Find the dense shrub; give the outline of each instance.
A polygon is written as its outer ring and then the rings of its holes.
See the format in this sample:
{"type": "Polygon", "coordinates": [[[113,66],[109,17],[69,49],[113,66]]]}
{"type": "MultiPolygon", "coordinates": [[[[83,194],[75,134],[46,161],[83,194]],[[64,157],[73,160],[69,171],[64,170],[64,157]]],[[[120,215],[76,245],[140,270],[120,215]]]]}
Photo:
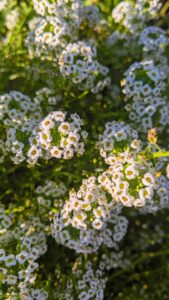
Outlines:
{"type": "Polygon", "coordinates": [[[168,283],[169,277],[168,251],[169,167],[169,153],[168,149],[169,135],[169,42],[168,1],[152,0],[101,1],[63,0],[1,0],[0,5],[0,75],[0,162],[1,166],[0,179],[0,299],[25,300],[65,299],[70,300],[107,299],[140,300],[169,299],[168,283]]]}

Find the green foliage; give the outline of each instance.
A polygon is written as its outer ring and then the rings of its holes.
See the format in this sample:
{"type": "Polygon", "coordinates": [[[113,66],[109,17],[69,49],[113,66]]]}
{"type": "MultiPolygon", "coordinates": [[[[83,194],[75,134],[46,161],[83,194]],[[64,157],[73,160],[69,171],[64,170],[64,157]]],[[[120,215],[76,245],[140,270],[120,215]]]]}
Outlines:
{"type": "MultiPolygon", "coordinates": [[[[0,180],[0,249],[5,251],[5,256],[14,255],[11,259],[12,265],[7,266],[0,253],[0,299],[35,299],[40,300],[89,299],[78,295],[93,289],[94,293],[90,299],[127,300],[169,300],[168,284],[169,280],[169,239],[168,230],[169,188],[166,170],[169,155],[168,146],[169,123],[165,122],[165,109],[169,108],[168,93],[169,89],[168,70],[168,35],[169,31],[168,12],[169,4],[167,0],[160,8],[155,7],[155,15],[150,9],[151,0],[140,2],[144,9],[138,12],[137,1],[123,1],[131,5],[127,13],[131,18],[124,23],[112,17],[112,10],[118,8],[119,0],[88,0],[80,2],[83,9],[75,13],[71,6],[71,2],[63,9],[61,4],[57,11],[59,21],[56,27],[49,23],[47,8],[41,17],[33,1],[21,0],[9,0],[6,6],[0,10],[0,93],[0,161],[1,165],[0,180]],[[145,174],[150,173],[158,184],[158,188],[153,184],[151,199],[147,198],[142,208],[133,204],[128,207],[117,199],[122,192],[118,190],[118,195],[112,196],[113,186],[101,184],[98,179],[102,175],[111,181],[117,170],[106,173],[115,164],[105,162],[109,156],[113,156],[121,167],[120,171],[128,185],[127,190],[134,202],[145,185],[142,181],[145,174]],[[150,26],[159,27],[163,30],[164,44],[155,45],[153,50],[145,49],[145,45],[140,43],[140,34],[150,26]],[[149,99],[143,93],[133,90],[138,82],[151,88],[149,96],[159,101],[155,113],[151,115],[149,110],[143,115],[139,114],[132,120],[130,112],[135,112],[135,102],[147,109],[149,99]],[[143,69],[137,70],[135,78],[128,85],[127,78],[135,73],[129,69],[135,62],[144,64],[150,58],[158,71],[161,90],[155,94],[154,90],[158,84],[143,69]],[[46,118],[52,120],[51,111],[64,112],[70,116],[58,121],[50,128],[41,125],[46,118]],[[110,136],[104,132],[108,122],[121,126],[119,135],[110,136]],[[94,232],[93,243],[100,243],[95,252],[85,235],[83,243],[79,240],[82,233],[87,235],[90,230],[94,232]],[[130,130],[138,130],[138,136],[134,137],[129,134],[120,141],[125,126],[122,122],[129,125],[130,130]],[[19,272],[27,270],[33,263],[37,264],[26,283],[19,272]],[[138,173],[131,181],[127,177],[125,171],[132,163],[138,173]],[[93,227],[96,216],[103,213],[108,215],[102,217],[103,226],[101,230],[93,227]],[[31,256],[21,264],[15,257],[26,250],[31,256]],[[43,40],[41,35],[48,33],[55,34],[56,44],[48,43],[48,36],[43,40]],[[36,31],[36,23],[44,20],[48,22],[39,35],[36,31]],[[85,208],[79,210],[70,208],[74,200],[78,200],[85,208]],[[108,235],[103,237],[105,228],[110,230],[114,248],[106,246],[111,242],[108,235]],[[157,140],[147,139],[147,133],[151,135],[153,126],[157,131],[157,140]],[[58,158],[51,154],[54,146],[64,153],[58,158]],[[145,116],[151,119],[153,125],[144,127],[142,122],[145,116]],[[8,93],[18,91],[23,94],[20,101],[8,93]],[[114,141],[111,149],[106,149],[104,142],[110,139],[114,141]],[[29,96],[32,107],[23,105],[25,95],[29,96]],[[132,140],[141,141],[141,147],[132,148],[131,144],[132,140]],[[58,129],[65,121],[69,124],[71,130],[58,129]],[[48,294],[39,296],[30,294],[38,289],[48,294]],[[90,210],[85,211],[86,200],[89,195],[90,210]],[[68,245],[66,234],[77,246],[68,245]],[[74,149],[71,156],[64,154],[68,148],[74,149]],[[114,234],[122,234],[121,239],[113,240],[114,234]],[[90,279],[84,279],[88,271],[93,272],[90,279]],[[67,219],[71,222],[58,229],[60,222],[67,224],[67,219]],[[95,181],[93,191],[90,184],[94,177],[95,181]],[[81,281],[85,282],[85,288],[79,288],[81,281]],[[69,55],[69,59],[63,59],[65,52],[69,55]],[[163,190],[167,195],[162,203],[163,190]],[[72,117],[71,122],[69,117],[76,112],[77,116],[72,117]],[[71,52],[71,46],[75,44],[75,50],[71,52]],[[36,95],[45,88],[44,94],[36,95]],[[80,229],[81,220],[85,230],[80,229]],[[99,203],[99,199],[104,199],[104,204],[99,203]],[[18,276],[16,281],[9,276],[18,276]],[[38,149],[39,157],[34,159],[38,149]],[[122,215],[126,221],[119,221],[122,215]],[[71,133],[76,135],[69,140],[71,133]],[[65,218],[65,206],[68,212],[65,218]],[[92,280],[96,287],[91,287],[92,280]],[[8,103],[9,94],[12,100],[8,103]],[[88,5],[91,10],[87,13],[88,5]],[[32,244],[28,247],[30,239],[32,244]],[[121,206],[117,209],[119,202],[121,206]]],[[[150,38],[156,39],[156,35],[150,34],[150,38]]],[[[58,1],[47,1],[52,4],[58,1]]]]}

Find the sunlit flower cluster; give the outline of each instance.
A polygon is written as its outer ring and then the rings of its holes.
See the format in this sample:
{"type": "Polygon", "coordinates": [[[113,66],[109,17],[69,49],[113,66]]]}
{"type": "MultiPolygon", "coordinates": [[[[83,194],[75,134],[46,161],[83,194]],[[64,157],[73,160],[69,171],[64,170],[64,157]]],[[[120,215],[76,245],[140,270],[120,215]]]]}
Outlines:
{"type": "Polygon", "coordinates": [[[86,42],[86,39],[80,41],[79,34],[81,27],[86,26],[86,30],[93,30],[93,26],[94,26],[100,23],[99,9],[92,5],[88,6],[84,6],[81,1],[77,0],[69,1],[53,1],[52,3],[47,1],[33,1],[36,12],[44,17],[36,23],[35,21],[35,27],[26,40],[26,44],[28,48],[29,52],[32,57],[37,56],[42,60],[44,59],[50,61],[55,70],[56,75],[60,69],[61,75],[68,77],[73,83],[77,84],[82,83],[79,87],[81,90],[89,89],[94,93],[98,93],[106,87],[110,85],[110,77],[107,76],[109,69],[105,66],[99,63],[97,59],[97,51],[93,42],[94,40],[94,36],[86,42]]]}
{"type": "Polygon", "coordinates": [[[30,144],[32,144],[27,154],[29,158],[29,163],[33,163],[37,161],[39,157],[43,155],[47,159],[52,158],[56,158],[71,159],[76,152],[78,155],[82,155],[84,151],[84,145],[83,140],[87,138],[87,131],[81,131],[81,126],[83,126],[83,122],[77,114],[71,114],[69,118],[70,122],[66,120],[66,113],[60,111],[56,111],[48,114],[48,116],[42,120],[39,124],[37,128],[35,128],[33,137],[30,140],[30,144]]]}
{"type": "Polygon", "coordinates": [[[7,151],[12,154],[11,158],[14,163],[18,164],[25,160],[30,166],[34,166],[37,162],[39,158],[49,159],[52,158],[56,158],[71,159],[76,152],[78,155],[82,155],[84,151],[84,141],[87,137],[87,131],[82,130],[83,122],[77,114],[71,114],[68,122],[66,119],[66,113],[59,111],[54,111],[49,113],[46,118],[42,118],[42,113],[40,107],[40,103],[46,104],[46,110],[50,109],[50,105],[56,104],[58,98],[54,96],[50,96],[50,90],[43,90],[36,92],[35,103],[32,103],[29,97],[15,91],[1,96],[0,98],[1,108],[0,114],[2,125],[1,147],[3,152],[7,151]]]}
{"type": "Polygon", "coordinates": [[[105,160],[112,165],[104,172],[99,176],[99,181],[104,189],[109,193],[110,193],[114,201],[118,203],[121,202],[125,206],[129,207],[133,206],[137,207],[144,206],[146,202],[148,202],[153,199],[154,193],[158,186],[156,182],[155,174],[155,170],[153,170],[153,166],[144,159],[140,157],[134,157],[131,152],[123,153],[117,157],[112,155],[105,160]]]}
{"type": "MultiPolygon", "coordinates": [[[[113,200],[118,203],[122,203],[124,206],[131,207],[131,206],[140,207],[145,206],[145,210],[150,211],[154,211],[168,206],[169,193],[167,177],[161,176],[161,172],[157,177],[157,170],[151,161],[146,158],[143,145],[138,138],[138,133],[129,126],[122,122],[109,122],[106,126],[103,136],[100,137],[100,147],[101,145],[100,154],[104,157],[105,163],[109,165],[109,168],[102,173],[98,178],[98,180],[103,189],[110,194],[113,200]]],[[[161,162],[163,169],[165,165],[161,162]]]]}
{"type": "Polygon", "coordinates": [[[75,191],[71,191],[69,195],[69,199],[65,202],[61,211],[55,214],[52,230],[53,236],[55,237],[56,241],[70,248],[75,249],[77,253],[81,252],[86,253],[96,252],[102,244],[103,244],[109,247],[115,247],[117,242],[121,240],[125,234],[127,229],[127,219],[119,214],[121,210],[121,206],[115,204],[111,198],[106,197],[106,193],[98,186],[97,181],[95,177],[90,177],[89,179],[83,180],[82,184],[77,193],[75,191]]]}

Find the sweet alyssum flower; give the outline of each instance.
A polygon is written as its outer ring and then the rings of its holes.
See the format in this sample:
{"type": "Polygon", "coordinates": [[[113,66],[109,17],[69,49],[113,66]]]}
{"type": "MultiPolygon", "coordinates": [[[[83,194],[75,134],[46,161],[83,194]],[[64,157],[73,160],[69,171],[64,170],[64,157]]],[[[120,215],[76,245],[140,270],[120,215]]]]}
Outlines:
{"type": "Polygon", "coordinates": [[[81,186],[77,193],[74,191],[70,192],[69,198],[62,207],[59,213],[55,214],[52,226],[52,233],[56,241],[68,247],[76,250],[76,252],[89,253],[97,251],[103,243],[109,247],[114,247],[116,244],[125,234],[127,226],[127,219],[119,215],[120,211],[120,206],[116,205],[114,201],[107,199],[106,194],[99,186],[95,177],[91,177],[88,179],[83,181],[81,186]],[[112,232],[109,228],[109,224],[113,224],[112,232]]]}
{"type": "Polygon", "coordinates": [[[164,69],[162,65],[159,64],[155,65],[153,61],[149,60],[150,61],[144,61],[139,63],[135,63],[130,66],[128,70],[125,74],[125,83],[123,91],[126,97],[124,101],[127,101],[126,109],[129,113],[129,117],[132,122],[134,121],[137,124],[139,131],[147,132],[151,128],[158,127],[159,132],[163,132],[163,131],[168,129],[168,120],[167,116],[169,109],[168,99],[164,95],[167,87],[166,76],[167,72],[164,73],[164,69]]]}

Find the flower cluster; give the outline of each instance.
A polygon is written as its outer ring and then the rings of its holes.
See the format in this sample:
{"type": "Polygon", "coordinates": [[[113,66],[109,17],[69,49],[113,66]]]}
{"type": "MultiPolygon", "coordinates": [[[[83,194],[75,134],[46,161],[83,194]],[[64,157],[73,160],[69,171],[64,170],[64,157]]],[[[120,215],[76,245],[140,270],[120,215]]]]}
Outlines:
{"type": "Polygon", "coordinates": [[[82,18],[82,4],[81,0],[59,0],[55,1],[55,0],[50,1],[46,0],[43,0],[43,2],[39,0],[33,0],[33,3],[35,11],[40,15],[44,17],[48,16],[47,15],[51,16],[55,16],[59,17],[63,19],[69,19],[70,24],[74,23],[75,22],[80,22],[80,20],[78,19],[82,18]]]}
{"type": "Polygon", "coordinates": [[[63,201],[63,197],[65,194],[67,190],[65,184],[62,182],[56,182],[49,180],[45,180],[42,187],[42,185],[37,186],[35,190],[35,197],[38,204],[39,210],[41,217],[43,220],[48,222],[49,220],[49,216],[52,208],[53,209],[59,209],[62,207],[63,201]],[[46,221],[45,219],[46,217],[46,221]]]}
{"type": "Polygon", "coordinates": [[[108,37],[107,44],[113,56],[110,58],[112,63],[119,68],[119,65],[123,64],[127,67],[125,69],[129,68],[129,63],[142,60],[152,60],[159,65],[162,70],[166,73],[168,68],[168,63],[166,55],[167,51],[168,38],[164,30],[159,27],[155,26],[147,26],[154,23],[158,15],[162,5],[161,1],[157,0],[153,1],[145,0],[137,0],[135,1],[122,1],[113,9],[112,14],[115,30],[110,33],[108,37]]]}
{"type": "Polygon", "coordinates": [[[48,116],[42,120],[39,124],[37,128],[35,128],[33,137],[30,140],[30,148],[28,152],[29,163],[35,164],[39,157],[44,156],[45,159],[56,158],[71,159],[76,152],[78,155],[82,155],[84,151],[84,145],[83,140],[87,138],[87,131],[81,131],[81,127],[83,124],[83,122],[77,114],[71,114],[69,120],[71,121],[66,121],[66,113],[60,111],[56,111],[48,114],[48,116]]]}
{"type": "Polygon", "coordinates": [[[161,54],[165,51],[166,47],[168,44],[168,39],[165,33],[165,31],[158,27],[152,26],[148,26],[150,27],[146,27],[141,33],[139,39],[139,43],[143,46],[143,50],[146,52],[152,51],[155,52],[159,52],[159,54],[161,54]]]}
{"type": "Polygon", "coordinates": [[[107,164],[111,166],[99,176],[98,180],[103,189],[110,194],[113,200],[118,203],[122,203],[124,206],[131,207],[131,206],[140,207],[145,206],[145,209],[154,211],[168,206],[168,201],[169,191],[166,177],[162,176],[157,177],[156,174],[157,169],[153,165],[152,161],[146,158],[144,152],[144,148],[141,142],[138,138],[138,133],[123,122],[109,122],[106,126],[103,136],[100,137],[100,154],[104,157],[106,165],[107,164]]]}
{"type": "Polygon", "coordinates": [[[165,82],[166,76],[158,67],[154,66],[153,61],[145,61],[144,62],[136,63],[132,64],[125,74],[125,86],[124,91],[126,95],[127,99],[128,98],[136,96],[141,98],[145,98],[149,96],[159,96],[164,90],[166,86],[165,82]]]}
{"type": "Polygon", "coordinates": [[[24,158],[23,154],[24,148],[24,144],[27,140],[27,138],[31,133],[32,129],[37,125],[42,116],[40,105],[33,103],[29,97],[17,91],[12,91],[8,94],[0,95],[0,111],[1,133],[1,141],[3,156],[6,157],[7,153],[11,153],[15,155],[10,158],[16,163],[21,162],[24,158]]]}
{"type": "Polygon", "coordinates": [[[74,263],[71,270],[71,278],[69,275],[64,286],[62,281],[58,283],[57,291],[55,295],[55,299],[61,299],[61,298],[66,300],[71,299],[72,295],[72,294],[76,293],[76,299],[80,300],[89,299],[103,300],[104,298],[104,291],[106,284],[107,280],[105,277],[101,263],[97,266],[91,261],[87,261],[83,262],[82,258],[78,258],[74,263]]]}
{"type": "MultiPolygon", "coordinates": [[[[105,127],[106,127],[103,133],[103,135],[100,135],[100,139],[98,145],[100,149],[100,152],[101,156],[105,158],[114,154],[113,153],[115,153],[115,154],[122,153],[122,151],[128,150],[128,147],[132,148],[131,149],[139,151],[141,146],[141,142],[138,138],[138,132],[131,127],[131,126],[124,123],[125,122],[119,122],[113,121],[111,122],[106,123],[105,127]]],[[[113,162],[113,156],[112,158],[112,164],[113,162]]]]}
{"type": "Polygon", "coordinates": [[[165,176],[161,175],[156,180],[158,189],[157,187],[157,189],[152,198],[153,199],[149,199],[149,201],[146,201],[145,205],[141,208],[140,212],[145,214],[146,213],[154,213],[158,211],[159,210],[164,209],[169,207],[169,182],[167,178],[165,176]]]}
{"type": "Polygon", "coordinates": [[[37,162],[39,158],[49,159],[53,157],[56,158],[71,159],[75,153],[82,155],[84,151],[84,145],[83,140],[87,138],[87,131],[81,131],[81,127],[84,123],[77,114],[70,114],[70,121],[66,121],[66,113],[59,111],[50,112],[47,117],[42,119],[42,113],[39,104],[43,101],[49,109],[48,101],[52,104],[57,101],[57,97],[50,96],[50,90],[44,90],[36,92],[35,103],[31,102],[30,98],[27,96],[15,91],[5,94],[0,97],[0,117],[2,124],[1,133],[2,131],[1,140],[1,151],[3,152],[12,153],[11,158],[14,163],[18,164],[25,160],[30,166],[34,166],[37,162]]]}
{"type": "Polygon", "coordinates": [[[35,103],[31,101],[30,97],[21,93],[17,91],[12,91],[8,94],[5,94],[0,96],[0,117],[1,123],[2,121],[5,126],[11,126],[16,127],[20,125],[27,127],[26,126],[25,124],[34,122],[39,119],[40,119],[41,115],[41,109],[38,102],[36,105],[35,103]]]}
{"type": "MultiPolygon", "coordinates": [[[[98,86],[94,89],[93,90],[95,78],[99,75],[99,74],[105,76],[108,72],[108,68],[98,63],[96,56],[96,50],[95,46],[90,43],[81,42],[77,42],[79,43],[68,44],[66,48],[63,50],[59,59],[60,71],[64,76],[71,76],[73,83],[78,84],[82,82],[86,81],[83,88],[87,89],[91,89],[91,91],[98,92],[99,90],[98,91],[99,86],[98,86]]],[[[107,81],[107,85],[111,84],[110,83],[109,78],[107,81]]],[[[106,86],[106,82],[104,81],[105,83],[104,83],[102,88],[106,86]]]]}
{"type": "Polygon", "coordinates": [[[109,156],[106,160],[111,166],[104,172],[99,176],[99,181],[101,185],[112,197],[117,203],[121,202],[125,206],[129,207],[133,206],[137,207],[144,206],[146,202],[153,201],[154,192],[155,192],[158,186],[156,182],[155,173],[152,164],[148,163],[144,158],[140,157],[136,157],[132,156],[132,153],[126,151],[126,153],[122,153],[118,156],[109,156]]]}
{"type": "Polygon", "coordinates": [[[144,61],[146,62],[136,63],[132,64],[125,74],[125,85],[123,91],[126,96],[125,100],[129,102],[126,106],[126,110],[129,111],[129,116],[130,120],[135,122],[138,126],[139,130],[143,132],[147,132],[151,128],[157,126],[160,131],[163,131],[166,126],[168,126],[168,119],[167,117],[169,109],[169,105],[163,94],[166,88],[166,74],[158,67],[156,67],[152,61],[144,61]]]}
{"type": "Polygon", "coordinates": [[[72,34],[67,24],[64,20],[60,19],[55,16],[47,16],[46,18],[42,18],[36,25],[36,26],[33,31],[29,35],[26,41],[26,45],[27,45],[30,53],[33,57],[35,55],[41,58],[42,60],[45,59],[52,61],[56,61],[58,59],[57,56],[61,49],[65,47],[72,34]]]}
{"type": "Polygon", "coordinates": [[[113,21],[120,24],[121,25],[129,32],[136,35],[139,34],[140,30],[144,27],[146,22],[153,17],[155,17],[162,4],[161,5],[160,0],[155,0],[151,1],[145,0],[137,0],[135,1],[122,1],[113,9],[112,14],[113,21]]]}
{"type": "Polygon", "coordinates": [[[166,78],[169,73],[168,60],[166,54],[168,50],[168,37],[165,32],[164,30],[159,27],[152,26],[148,26],[141,32],[139,38],[137,42],[140,47],[141,44],[144,61],[145,60],[152,60],[156,66],[166,74],[166,78]]]}
{"type": "Polygon", "coordinates": [[[106,193],[100,188],[95,177],[90,177],[82,182],[81,186],[77,193],[74,191],[70,191],[69,198],[63,205],[63,207],[60,213],[56,213],[54,219],[52,226],[52,232],[57,242],[58,242],[70,248],[75,249],[77,253],[87,253],[96,252],[102,244],[106,245],[109,247],[115,247],[116,243],[122,239],[126,232],[128,222],[126,218],[120,215],[121,206],[115,204],[113,200],[106,197],[106,193]]]}
{"type": "Polygon", "coordinates": [[[47,251],[47,244],[46,237],[44,231],[45,227],[41,222],[39,217],[34,215],[27,216],[27,215],[23,213],[22,208],[17,212],[17,208],[12,206],[7,209],[6,210],[2,205],[0,209],[1,230],[0,243],[1,241],[0,258],[0,267],[1,285],[6,291],[6,296],[11,296],[16,297],[17,295],[25,298],[30,296],[34,297],[34,295],[38,294],[42,297],[37,299],[42,299],[44,300],[48,298],[48,292],[42,289],[35,289],[33,285],[36,279],[36,273],[38,269],[39,265],[36,261],[47,251]],[[13,210],[16,210],[15,214],[9,212],[13,210]],[[13,247],[8,248],[12,242],[13,247]]]}
{"type": "Polygon", "coordinates": [[[6,209],[3,205],[0,208],[0,229],[1,233],[0,238],[0,242],[1,246],[0,251],[0,274],[2,282],[2,287],[7,287],[7,296],[9,292],[14,297],[20,297],[24,299],[32,299],[43,300],[48,299],[48,291],[40,285],[36,286],[39,264],[37,261],[40,257],[46,253],[47,249],[47,238],[50,232],[49,225],[49,218],[51,210],[59,208],[61,204],[60,198],[64,196],[66,192],[66,187],[62,182],[46,180],[43,184],[37,186],[31,200],[26,200],[27,202],[25,210],[24,209],[13,204],[6,209]],[[12,253],[9,251],[9,247],[11,243],[14,245],[12,253]]]}
{"type": "Polygon", "coordinates": [[[101,91],[106,87],[110,85],[110,77],[106,76],[109,70],[108,68],[97,61],[97,57],[96,48],[93,43],[94,38],[92,37],[87,43],[85,39],[80,41],[78,36],[82,26],[87,26],[86,30],[92,31],[93,26],[100,22],[98,7],[92,6],[83,6],[81,1],[77,0],[52,2],[44,1],[43,2],[35,0],[34,5],[36,12],[44,17],[40,19],[40,21],[36,23],[34,28],[27,38],[26,44],[32,57],[37,56],[42,60],[44,59],[49,61],[54,66],[56,75],[59,67],[61,74],[65,76],[76,84],[82,83],[79,88],[83,90],[90,89],[93,93],[97,93],[101,91]]]}
{"type": "Polygon", "coordinates": [[[33,2],[35,10],[42,17],[28,37],[26,43],[31,53],[41,57],[41,59],[46,58],[48,59],[52,57],[52,59],[57,61],[57,57],[60,51],[64,49],[69,42],[73,42],[78,41],[79,37],[78,37],[80,29],[83,24],[87,23],[88,27],[92,29],[92,26],[100,22],[100,20],[98,8],[92,5],[84,6],[81,0],[59,1],[54,1],[50,2],[46,0],[42,2],[37,0],[34,0],[33,2]]]}

